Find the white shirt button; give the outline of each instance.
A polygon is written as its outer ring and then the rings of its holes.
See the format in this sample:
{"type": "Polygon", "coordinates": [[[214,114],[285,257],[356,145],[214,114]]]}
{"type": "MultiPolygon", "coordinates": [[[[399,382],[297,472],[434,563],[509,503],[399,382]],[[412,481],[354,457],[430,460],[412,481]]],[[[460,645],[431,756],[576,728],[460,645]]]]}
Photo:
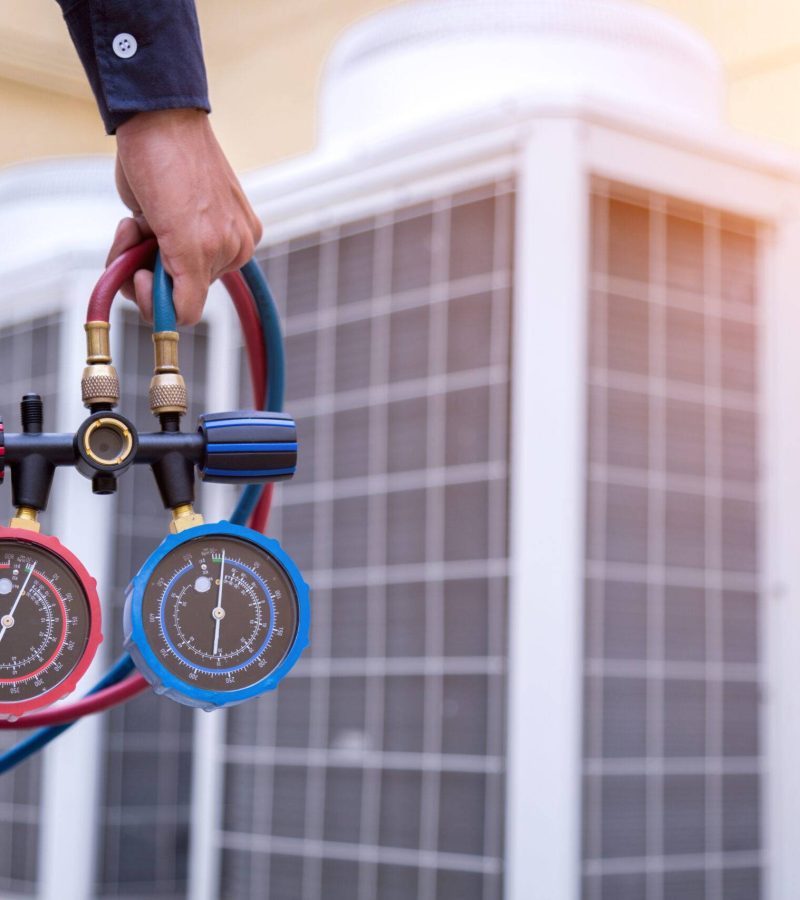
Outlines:
{"type": "Polygon", "coordinates": [[[137,52],[138,46],[136,39],[131,34],[125,33],[119,33],[113,40],[112,45],[114,53],[119,57],[125,59],[132,57],[137,52]]]}

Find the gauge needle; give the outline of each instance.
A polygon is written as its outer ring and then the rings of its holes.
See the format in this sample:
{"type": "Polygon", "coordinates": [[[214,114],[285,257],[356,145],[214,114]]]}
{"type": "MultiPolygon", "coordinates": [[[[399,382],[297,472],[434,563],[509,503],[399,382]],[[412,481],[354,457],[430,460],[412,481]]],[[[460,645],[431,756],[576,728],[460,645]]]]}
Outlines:
{"type": "MultiPolygon", "coordinates": [[[[13,624],[13,615],[21,599],[35,568],[35,562],[31,567],[9,613],[3,617],[4,621],[10,620],[13,624]]],[[[7,624],[3,624],[2,629],[0,629],[0,640],[1,642],[9,626],[7,624]]]]}
{"type": "MultiPolygon", "coordinates": [[[[213,650],[213,655],[217,654],[218,650],[220,627],[221,620],[224,616],[224,611],[222,605],[222,597],[224,577],[225,555],[225,550],[223,549],[221,561],[221,565],[219,579],[219,587],[218,591],[217,604],[212,612],[212,614],[215,619],[215,626],[213,650]]],[[[0,633],[0,640],[2,636],[0,633]]]]}

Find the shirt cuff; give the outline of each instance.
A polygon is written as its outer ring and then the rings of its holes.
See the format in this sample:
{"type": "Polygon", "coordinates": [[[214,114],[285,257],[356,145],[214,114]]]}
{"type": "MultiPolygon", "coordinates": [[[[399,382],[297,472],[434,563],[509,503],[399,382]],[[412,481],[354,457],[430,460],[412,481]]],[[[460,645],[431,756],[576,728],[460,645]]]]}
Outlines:
{"type": "Polygon", "coordinates": [[[87,75],[108,133],[113,135],[119,125],[138,112],[175,108],[197,108],[210,112],[207,81],[194,0],[150,0],[146,3],[129,0],[78,0],[70,5],[62,1],[66,22],[87,75]]]}

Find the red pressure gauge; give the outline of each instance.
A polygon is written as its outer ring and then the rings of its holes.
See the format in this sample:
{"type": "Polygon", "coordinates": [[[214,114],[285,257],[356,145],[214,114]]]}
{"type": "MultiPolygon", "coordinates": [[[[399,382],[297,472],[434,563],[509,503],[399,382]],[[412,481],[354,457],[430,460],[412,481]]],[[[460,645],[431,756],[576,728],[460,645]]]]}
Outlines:
{"type": "Polygon", "coordinates": [[[22,528],[0,526],[0,717],[13,719],[61,699],[72,691],[89,666],[102,639],[100,624],[100,607],[95,581],[76,557],[55,538],[22,528]]]}

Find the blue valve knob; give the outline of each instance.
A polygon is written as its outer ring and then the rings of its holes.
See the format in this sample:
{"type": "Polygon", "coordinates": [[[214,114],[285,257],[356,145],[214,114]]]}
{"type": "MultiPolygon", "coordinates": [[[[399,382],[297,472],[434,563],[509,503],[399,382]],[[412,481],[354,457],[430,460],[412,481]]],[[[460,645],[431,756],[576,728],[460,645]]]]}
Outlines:
{"type": "Polygon", "coordinates": [[[198,466],[201,480],[214,483],[257,483],[286,480],[294,475],[297,461],[297,438],[295,420],[282,413],[238,410],[233,412],[206,414],[199,417],[199,430],[205,440],[205,454],[202,463],[198,466]]]}

